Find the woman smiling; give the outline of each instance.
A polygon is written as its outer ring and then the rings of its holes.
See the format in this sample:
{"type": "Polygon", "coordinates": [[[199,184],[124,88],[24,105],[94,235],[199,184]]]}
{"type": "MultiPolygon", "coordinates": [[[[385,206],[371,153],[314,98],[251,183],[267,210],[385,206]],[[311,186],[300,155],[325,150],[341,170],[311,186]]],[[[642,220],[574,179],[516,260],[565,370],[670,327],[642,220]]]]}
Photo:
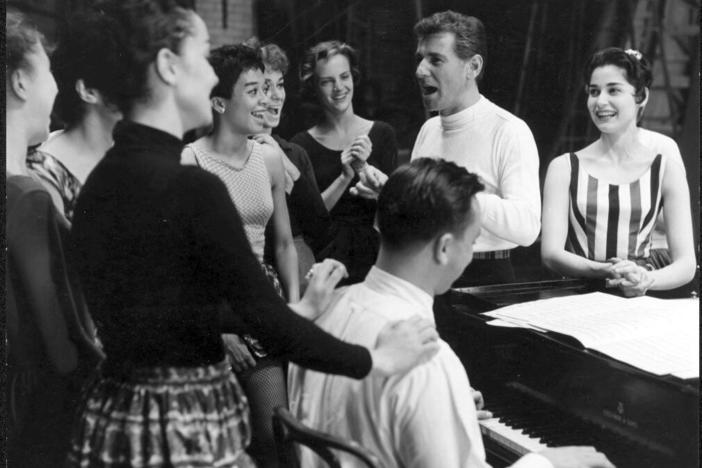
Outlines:
{"type": "Polygon", "coordinates": [[[394,129],[384,122],[367,120],[355,114],[352,101],[359,76],[356,51],[348,45],[335,40],[317,44],[306,52],[301,64],[301,79],[306,97],[315,100],[322,109],[318,123],[306,131],[296,135],[291,141],[303,147],[307,152],[314,168],[316,180],[336,228],[334,237],[329,244],[315,253],[318,258],[336,258],[348,267],[350,283],[362,280],[374,261],[378,250],[379,240],[373,225],[376,203],[350,194],[348,189],[361,179],[377,187],[385,175],[393,171],[397,164],[397,152],[394,129]]]}
{"type": "Polygon", "coordinates": [[[600,132],[599,139],[576,153],[562,155],[552,161],[547,174],[544,189],[542,247],[541,253],[544,264],[564,275],[606,279],[609,286],[618,288],[627,296],[644,295],[648,289],[665,290],[681,286],[692,279],[695,267],[691,222],[689,193],[683,165],[670,150],[671,145],[655,144],[664,137],[636,126],[648,101],[652,70],[639,51],[608,48],[593,54],[585,70],[587,107],[593,122],[600,132]],[[664,213],[667,238],[673,262],[666,266],[660,265],[651,257],[651,237],[654,225],[660,211],[664,213]]]}

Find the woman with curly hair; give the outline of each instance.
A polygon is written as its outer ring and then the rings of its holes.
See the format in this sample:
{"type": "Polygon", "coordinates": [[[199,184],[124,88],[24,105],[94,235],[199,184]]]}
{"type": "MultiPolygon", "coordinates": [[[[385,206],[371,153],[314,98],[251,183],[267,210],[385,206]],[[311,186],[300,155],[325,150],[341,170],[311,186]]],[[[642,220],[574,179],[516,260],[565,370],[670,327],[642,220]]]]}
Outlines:
{"type": "Polygon", "coordinates": [[[349,190],[360,178],[376,188],[397,165],[397,150],[394,130],[387,123],[367,120],[354,113],[352,100],[359,78],[358,61],[356,51],[348,45],[337,41],[327,41],[315,45],[306,52],[302,60],[300,73],[304,97],[317,103],[321,109],[317,124],[305,131],[294,136],[291,141],[305,149],[313,165],[317,184],[322,192],[322,197],[335,225],[334,237],[328,244],[315,253],[317,258],[334,258],[344,263],[348,267],[350,283],[362,280],[375,261],[379,245],[378,235],[373,226],[376,202],[351,194],[349,190]]]}

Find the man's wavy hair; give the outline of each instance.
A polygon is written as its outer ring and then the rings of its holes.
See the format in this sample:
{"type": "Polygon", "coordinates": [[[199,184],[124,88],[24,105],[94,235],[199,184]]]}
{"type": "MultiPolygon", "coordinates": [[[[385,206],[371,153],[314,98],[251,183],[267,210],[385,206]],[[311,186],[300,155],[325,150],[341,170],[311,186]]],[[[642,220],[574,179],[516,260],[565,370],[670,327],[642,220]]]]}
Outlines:
{"type": "Polygon", "coordinates": [[[483,68],[477,78],[478,82],[482,79],[488,58],[487,39],[484,24],[477,18],[448,10],[442,12],[438,12],[428,17],[421,19],[414,27],[414,32],[417,39],[421,40],[431,35],[442,33],[453,33],[455,37],[454,51],[460,59],[467,60],[477,54],[483,58],[483,68]]]}

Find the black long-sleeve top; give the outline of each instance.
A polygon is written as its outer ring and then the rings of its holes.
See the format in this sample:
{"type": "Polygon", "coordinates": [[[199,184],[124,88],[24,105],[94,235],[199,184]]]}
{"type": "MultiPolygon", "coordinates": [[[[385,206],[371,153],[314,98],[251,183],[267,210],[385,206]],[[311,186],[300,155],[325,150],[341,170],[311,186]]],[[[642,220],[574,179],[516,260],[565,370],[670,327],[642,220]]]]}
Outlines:
{"type": "Polygon", "coordinates": [[[274,134],[275,139],[291,162],[295,165],[300,172],[300,176],[293,186],[291,193],[286,196],[288,208],[292,235],[296,236],[302,234],[307,242],[314,249],[329,242],[332,225],[330,215],[326,208],[317,184],[312,164],[305,150],[299,145],[287,141],[274,134]]]}
{"type": "Polygon", "coordinates": [[[221,332],[238,331],[236,313],[267,349],[285,356],[294,362],[316,370],[361,378],[369,372],[372,364],[368,349],[340,341],[289,310],[269,284],[250,248],[238,214],[222,182],[215,176],[197,167],[179,165],[183,141],[167,133],[132,122],[121,122],[115,130],[113,146],[87,179],[77,203],[72,232],[74,255],[90,309],[96,321],[107,357],[106,368],[149,366],[194,366],[211,364],[224,359],[221,332]],[[217,311],[223,301],[228,301],[234,312],[221,318],[217,311]]]}

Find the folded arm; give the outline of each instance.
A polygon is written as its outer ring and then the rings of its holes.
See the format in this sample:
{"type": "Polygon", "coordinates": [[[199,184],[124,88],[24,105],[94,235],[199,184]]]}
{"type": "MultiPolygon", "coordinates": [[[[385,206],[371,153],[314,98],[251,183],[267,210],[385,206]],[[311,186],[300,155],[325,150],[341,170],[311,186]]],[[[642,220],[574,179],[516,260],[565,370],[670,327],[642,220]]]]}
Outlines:
{"type": "Polygon", "coordinates": [[[498,142],[499,148],[495,156],[499,174],[499,194],[478,193],[476,197],[482,210],[482,228],[500,238],[524,246],[531,245],[538,236],[540,227],[539,161],[537,148],[532,135],[526,124],[519,122],[506,128],[498,142]]]}

